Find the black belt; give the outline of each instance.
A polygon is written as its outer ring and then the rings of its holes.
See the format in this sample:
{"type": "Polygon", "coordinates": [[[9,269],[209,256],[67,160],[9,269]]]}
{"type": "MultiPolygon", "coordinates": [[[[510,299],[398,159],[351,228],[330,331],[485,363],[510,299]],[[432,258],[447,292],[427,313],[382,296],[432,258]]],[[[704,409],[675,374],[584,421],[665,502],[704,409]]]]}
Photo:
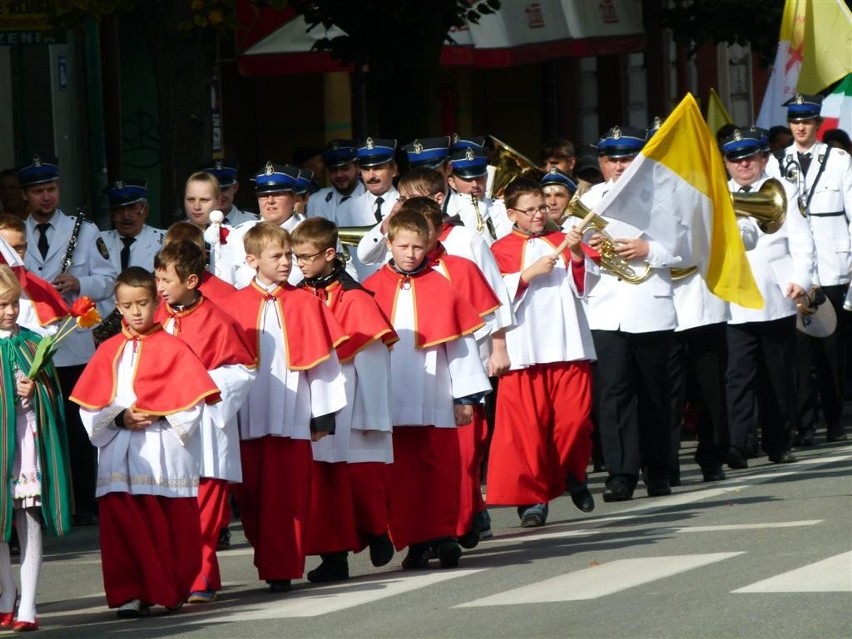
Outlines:
{"type": "Polygon", "coordinates": [[[841,210],[841,211],[821,213],[809,213],[810,217],[831,217],[844,216],[845,212],[841,210]]]}

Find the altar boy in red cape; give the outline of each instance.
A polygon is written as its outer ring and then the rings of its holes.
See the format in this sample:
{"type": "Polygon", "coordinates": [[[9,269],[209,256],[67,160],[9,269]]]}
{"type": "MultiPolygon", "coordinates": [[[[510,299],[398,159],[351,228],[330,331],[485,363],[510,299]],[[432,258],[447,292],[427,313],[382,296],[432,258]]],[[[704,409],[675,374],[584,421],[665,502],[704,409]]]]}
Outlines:
{"type": "Polygon", "coordinates": [[[392,403],[394,459],[391,475],[390,530],[396,549],[408,546],[408,553],[402,564],[405,569],[426,568],[433,549],[444,568],[457,566],[462,551],[456,539],[459,510],[461,460],[456,427],[471,423],[473,407],[491,387],[482,365],[473,333],[484,324],[481,317],[444,276],[433,270],[426,256],[432,230],[424,216],[414,211],[402,210],[390,220],[387,244],[393,259],[363,284],[374,292],[377,303],[389,318],[400,339],[391,353],[392,403]]]}
{"type": "Polygon", "coordinates": [[[392,558],[394,550],[388,535],[388,490],[389,466],[393,461],[390,401],[390,348],[398,339],[389,321],[368,292],[346,272],[344,259],[337,253],[338,233],[335,223],[318,216],[302,222],[292,233],[295,260],[305,279],[298,286],[324,301],[350,338],[336,349],[346,382],[347,406],[337,415],[335,435],[313,443],[313,485],[310,509],[307,554],[320,554],[323,563],[306,575],[311,582],[335,581],[349,577],[347,551],[357,552],[369,546],[371,562],[376,566],[386,565],[392,558]]]}
{"type": "Polygon", "coordinates": [[[546,524],[549,502],[568,489],[576,506],[587,513],[595,506],[586,484],[586,468],[591,456],[591,362],[596,357],[582,299],[600,276],[596,265],[585,254],[578,231],[572,229],[566,233],[546,230],[548,214],[540,184],[521,177],[508,185],[503,196],[513,228],[511,233],[494,243],[491,247],[513,300],[517,326],[505,335],[512,368],[500,380],[494,433],[490,450],[487,495],[489,505],[517,505],[522,527],[532,527],[546,524]]]}
{"type": "Polygon", "coordinates": [[[204,252],[195,244],[189,241],[169,242],[153,259],[158,292],[162,299],[155,317],[167,332],[187,343],[203,364],[221,392],[221,402],[204,407],[200,429],[201,448],[199,489],[198,493],[202,536],[202,568],[192,587],[188,603],[210,603],[222,587],[216,551],[221,530],[229,525],[230,511],[228,504],[229,482],[242,482],[237,412],[244,402],[255,376],[254,368],[256,355],[243,330],[229,315],[207,299],[199,289],[206,262],[204,252]]]}
{"type": "Polygon", "coordinates": [[[291,244],[288,232],[276,224],[261,222],[249,229],[244,236],[246,262],[256,273],[251,283],[227,299],[227,307],[258,350],[257,376],[239,413],[243,475],[241,495],[241,516],[246,536],[255,551],[254,561],[260,579],[268,581],[272,592],[290,591],[291,580],[303,577],[305,559],[304,535],[311,489],[312,441],[334,432],[336,413],[346,406],[345,383],[335,348],[346,340],[346,335],[327,307],[316,297],[287,283],[291,268],[291,244]]]}
{"type": "Polygon", "coordinates": [[[204,404],[219,401],[219,390],[201,362],[183,341],[166,333],[155,321],[157,297],[154,275],[139,267],[131,267],[119,274],[115,285],[116,305],[122,315],[122,332],[101,344],[85,368],[69,399],[81,406],[80,416],[93,444],[99,449],[97,483],[102,566],[107,603],[122,619],[148,615],[150,605],[158,604],[176,610],[187,598],[201,563],[201,542],[197,496],[199,476],[200,439],[197,434],[204,404]]]}

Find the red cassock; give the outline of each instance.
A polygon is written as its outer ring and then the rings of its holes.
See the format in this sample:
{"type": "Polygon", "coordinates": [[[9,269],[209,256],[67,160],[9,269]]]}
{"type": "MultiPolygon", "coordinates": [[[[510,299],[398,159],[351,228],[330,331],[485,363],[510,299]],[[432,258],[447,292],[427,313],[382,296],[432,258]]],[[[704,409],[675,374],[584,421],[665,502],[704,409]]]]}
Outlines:
{"type": "MultiPolygon", "coordinates": [[[[386,532],[388,525],[388,477],[386,465],[382,462],[336,463],[314,461],[306,553],[310,555],[348,551],[358,552],[367,546],[369,538],[386,532]]],[[[302,287],[308,292],[325,301],[349,338],[336,349],[340,363],[351,361],[360,350],[379,339],[388,347],[399,340],[384,312],[375,303],[372,295],[355,282],[347,283],[337,280],[324,288],[302,287]]]]}
{"type": "MultiPolygon", "coordinates": [[[[265,436],[241,441],[243,482],[240,493],[241,516],[246,536],[255,551],[254,562],[261,580],[301,579],[304,571],[306,526],[312,482],[312,455],[309,441],[285,437],[265,436]]],[[[273,301],[278,307],[287,353],[287,367],[291,370],[308,370],[328,359],[332,349],[338,347],[347,340],[346,334],[331,312],[319,299],[286,283],[267,293],[253,281],[250,285],[238,291],[227,299],[227,307],[259,354],[261,315],[267,301],[273,301]]]]}
{"type": "MultiPolygon", "coordinates": [[[[390,530],[395,547],[401,549],[412,544],[456,535],[460,517],[460,488],[462,469],[459,435],[454,428],[395,425],[393,436],[395,462],[391,467],[390,530]]],[[[415,311],[415,348],[422,349],[445,343],[473,333],[484,325],[480,313],[464,299],[448,279],[429,267],[413,275],[402,274],[387,265],[364,282],[364,286],[375,293],[377,303],[393,322],[398,294],[401,289],[408,288],[413,291],[415,311]]]]}

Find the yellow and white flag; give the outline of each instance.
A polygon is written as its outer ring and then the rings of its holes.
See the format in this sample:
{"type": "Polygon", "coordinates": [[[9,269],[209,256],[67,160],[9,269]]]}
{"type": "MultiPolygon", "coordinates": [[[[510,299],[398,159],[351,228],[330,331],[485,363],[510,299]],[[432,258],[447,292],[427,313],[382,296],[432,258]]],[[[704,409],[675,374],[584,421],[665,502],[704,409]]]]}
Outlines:
{"type": "Polygon", "coordinates": [[[715,89],[711,88],[709,94],[706,118],[707,123],[711,133],[715,135],[719,128],[726,124],[733,124],[732,119],[715,89]]]}
{"type": "Polygon", "coordinates": [[[710,290],[719,297],[748,308],[762,308],[763,301],[750,268],[737,224],[721,154],[693,96],[688,93],[594,210],[637,227],[671,253],[682,257],[684,266],[696,265],[710,290]]]}

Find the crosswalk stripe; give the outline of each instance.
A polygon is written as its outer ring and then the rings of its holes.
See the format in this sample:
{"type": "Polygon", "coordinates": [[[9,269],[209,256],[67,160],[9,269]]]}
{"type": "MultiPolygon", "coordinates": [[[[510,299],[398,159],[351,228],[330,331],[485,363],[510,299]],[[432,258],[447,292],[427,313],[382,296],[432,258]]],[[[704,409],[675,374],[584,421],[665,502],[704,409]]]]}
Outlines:
{"type": "Polygon", "coordinates": [[[637,586],[681,573],[743,554],[742,552],[653,557],[619,560],[553,578],[455,606],[460,607],[477,607],[537,603],[560,602],[595,599],[637,586]]]}
{"type": "Polygon", "coordinates": [[[225,621],[247,621],[284,618],[313,617],[371,603],[454,579],[472,575],[482,571],[477,568],[416,574],[395,572],[396,576],[381,579],[369,578],[348,581],[344,583],[293,591],[282,597],[273,597],[261,603],[253,602],[251,606],[242,606],[237,609],[227,610],[211,608],[201,619],[189,621],[193,624],[209,624],[213,619],[217,623],[225,621]]]}
{"type": "Polygon", "coordinates": [[[852,592],[852,552],[846,552],[754,583],[748,586],[732,591],[734,593],[773,593],[786,592],[793,593],[816,592],[852,592]]]}
{"type": "Polygon", "coordinates": [[[694,526],[678,527],[673,529],[676,533],[693,532],[723,532],[743,530],[750,530],[812,526],[822,523],[825,520],[801,520],[797,521],[761,523],[703,526],[694,526]]]}

